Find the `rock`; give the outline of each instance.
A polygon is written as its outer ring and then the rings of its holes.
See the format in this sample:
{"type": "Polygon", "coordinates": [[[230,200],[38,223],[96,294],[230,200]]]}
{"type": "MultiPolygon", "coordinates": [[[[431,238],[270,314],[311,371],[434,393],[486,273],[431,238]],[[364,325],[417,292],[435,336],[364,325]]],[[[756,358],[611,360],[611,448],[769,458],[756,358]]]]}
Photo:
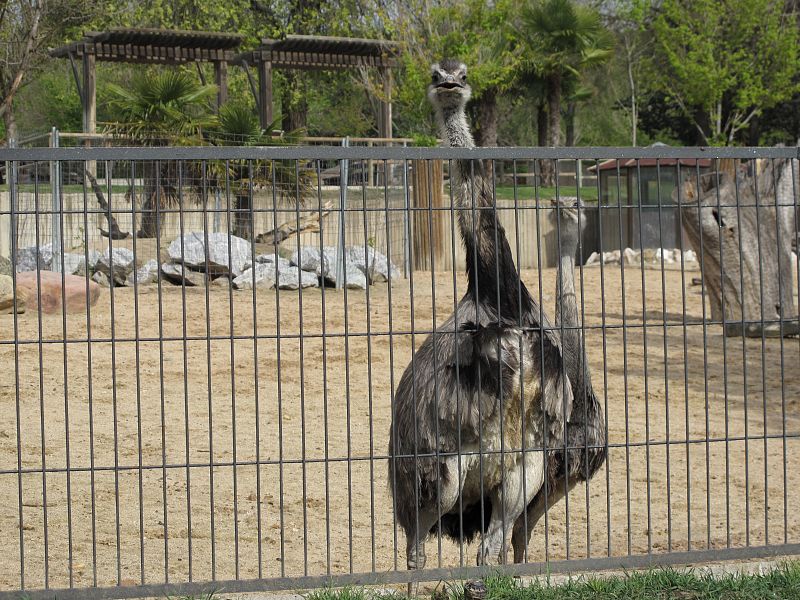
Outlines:
{"type": "Polygon", "coordinates": [[[251,289],[254,287],[274,287],[275,281],[275,265],[272,263],[257,263],[255,266],[247,270],[240,275],[233,279],[232,283],[236,289],[251,289]]]}
{"type": "Polygon", "coordinates": [[[640,259],[640,252],[626,247],[623,253],[626,264],[633,265],[638,263],[640,259]]]}
{"type": "Polygon", "coordinates": [[[691,249],[684,251],[683,256],[684,263],[685,262],[696,262],[697,260],[696,253],[692,250],[691,249]]]}
{"type": "Polygon", "coordinates": [[[318,276],[322,276],[322,273],[327,272],[328,266],[328,258],[335,255],[336,247],[325,247],[321,253],[319,247],[305,246],[298,251],[294,251],[290,260],[292,265],[296,265],[305,271],[315,272],[318,276]]]}
{"type": "Polygon", "coordinates": [[[107,275],[98,271],[92,275],[91,280],[100,285],[104,287],[110,287],[110,283],[108,275],[107,275]]]}
{"type": "MultiPolygon", "coordinates": [[[[277,264],[279,268],[284,269],[288,268],[292,265],[291,261],[276,254],[263,254],[255,256],[255,264],[277,264]]],[[[244,266],[244,271],[252,268],[252,264],[249,258],[244,266]]]]}
{"type": "Polygon", "coordinates": [[[6,275],[10,276],[12,271],[11,266],[11,262],[7,257],[0,256],[0,275],[6,275]]]}
{"type": "Polygon", "coordinates": [[[675,262],[673,256],[673,250],[658,248],[655,253],[655,262],[662,262],[662,259],[664,264],[671,264],[675,262]]]}
{"type": "Polygon", "coordinates": [[[346,249],[348,261],[352,262],[367,278],[370,283],[389,281],[391,274],[391,279],[396,280],[400,278],[401,274],[397,267],[391,263],[387,257],[373,248],[368,246],[367,248],[356,246],[351,246],[346,249]]]}
{"type": "Polygon", "coordinates": [[[15,267],[17,272],[37,271],[37,258],[39,270],[49,270],[51,266],[52,256],[52,244],[48,243],[40,246],[30,246],[16,249],[16,260],[15,267]]]}
{"type": "Polygon", "coordinates": [[[29,306],[33,309],[41,308],[42,312],[53,313],[61,311],[62,307],[68,313],[84,312],[87,307],[87,284],[88,282],[88,303],[91,307],[96,303],[100,295],[101,287],[93,281],[86,281],[85,277],[48,271],[42,271],[38,273],[34,272],[25,272],[17,274],[17,288],[27,292],[29,306]],[[41,288],[38,284],[41,279],[41,288]]]}
{"type": "Polygon", "coordinates": [[[230,288],[232,284],[232,280],[227,276],[221,276],[216,278],[211,281],[211,286],[225,289],[230,288]]]}
{"type": "Polygon", "coordinates": [[[295,290],[300,288],[319,287],[319,278],[313,273],[302,270],[296,266],[278,267],[278,289],[291,289],[295,290]]]}
{"type": "MultiPolygon", "coordinates": [[[[337,285],[337,274],[339,270],[337,263],[337,249],[331,246],[325,247],[321,254],[318,248],[307,246],[292,255],[291,263],[298,266],[304,271],[314,272],[320,278],[334,285],[337,285]]],[[[367,279],[365,273],[352,261],[348,259],[350,253],[346,251],[345,256],[345,268],[341,274],[342,280],[342,286],[353,289],[367,289],[367,279]]],[[[366,261],[364,261],[364,268],[366,271],[366,261]]]]}
{"type": "Polygon", "coordinates": [[[600,256],[598,252],[592,252],[592,253],[589,257],[585,263],[585,266],[589,266],[591,265],[598,264],[600,260],[600,256]]]}
{"type": "Polygon", "coordinates": [[[87,273],[93,273],[98,262],[101,260],[102,256],[98,251],[90,250],[88,254],[89,259],[87,268],[86,254],[82,253],[65,253],[62,258],[62,268],[63,272],[78,275],[86,275],[87,273]]]}
{"type": "Polygon", "coordinates": [[[189,266],[171,263],[163,263],[161,266],[161,272],[164,279],[176,285],[197,286],[203,286],[207,280],[206,274],[191,270],[189,266]]]}
{"type": "Polygon", "coordinates": [[[176,263],[182,262],[192,269],[203,271],[208,270],[209,275],[216,276],[231,273],[235,276],[241,275],[245,270],[246,263],[250,261],[252,254],[250,242],[224,232],[205,233],[201,231],[188,233],[181,238],[175,239],[168,248],[168,253],[172,261],[176,263]],[[208,248],[206,249],[206,235],[208,240],[208,248]]]}
{"type": "Polygon", "coordinates": [[[604,264],[617,264],[620,262],[621,254],[620,250],[616,250],[603,253],[603,260],[604,264]]]}
{"type": "Polygon", "coordinates": [[[151,259],[141,267],[129,274],[126,280],[127,285],[132,286],[135,284],[139,285],[156,283],[158,279],[159,265],[155,259],[151,259]]]}
{"type": "Polygon", "coordinates": [[[12,277],[6,274],[0,274],[0,314],[12,314],[15,312],[20,314],[25,312],[27,303],[28,296],[26,292],[18,288],[15,302],[14,287],[12,277]]]}
{"type": "Polygon", "coordinates": [[[127,278],[135,269],[135,260],[133,252],[129,248],[120,247],[112,249],[111,253],[107,250],[105,254],[99,259],[96,265],[96,271],[107,275],[109,279],[116,286],[125,286],[127,278]]]}

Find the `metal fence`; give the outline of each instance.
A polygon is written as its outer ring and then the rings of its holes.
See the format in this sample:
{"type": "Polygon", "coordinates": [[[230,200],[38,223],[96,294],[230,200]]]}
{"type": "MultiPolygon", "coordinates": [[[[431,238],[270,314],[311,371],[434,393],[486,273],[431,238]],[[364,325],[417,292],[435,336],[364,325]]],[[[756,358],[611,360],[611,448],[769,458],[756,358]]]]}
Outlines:
{"type": "MultiPolygon", "coordinates": [[[[11,292],[26,298],[27,310],[0,316],[0,531],[7,548],[0,558],[0,598],[88,598],[285,589],[356,583],[390,584],[468,576],[498,570],[530,574],[800,554],[800,471],[798,297],[798,148],[696,148],[396,148],[323,146],[260,148],[37,148],[0,150],[9,182],[0,192],[0,254],[11,258],[11,292]],[[430,534],[425,569],[406,570],[406,542],[388,482],[392,460],[447,462],[448,452],[400,454],[388,447],[401,378],[409,365],[432,374],[434,388],[460,363],[438,365],[421,349],[426,338],[454,334],[449,318],[470,286],[458,215],[471,192],[448,183],[457,169],[485,178],[492,202],[468,209],[491,216],[496,249],[507,240],[520,276],[508,289],[528,289],[538,308],[537,327],[523,326],[522,315],[500,315],[525,334],[559,341],[578,328],[607,440],[597,446],[502,444],[477,450],[481,464],[492,465],[493,455],[557,457],[572,449],[606,455],[588,481],[553,478],[541,491],[556,498],[535,525],[522,563],[493,567],[473,567],[478,543],[430,534]],[[593,173],[589,186],[542,185],[542,160],[593,173]],[[579,324],[552,320],[572,267],[579,324]],[[341,178],[355,161],[389,177],[341,178]],[[579,247],[574,253],[563,228],[577,214],[579,247]],[[340,179],[325,181],[323,164],[333,166],[340,179]],[[522,164],[534,170],[529,182],[515,174],[522,164]],[[312,226],[285,239],[271,230],[295,229],[312,226]]],[[[496,482],[480,479],[481,497],[488,497],[496,482]]],[[[565,408],[566,421],[589,426],[565,408]]],[[[543,361],[534,376],[545,378],[543,361]]]]}

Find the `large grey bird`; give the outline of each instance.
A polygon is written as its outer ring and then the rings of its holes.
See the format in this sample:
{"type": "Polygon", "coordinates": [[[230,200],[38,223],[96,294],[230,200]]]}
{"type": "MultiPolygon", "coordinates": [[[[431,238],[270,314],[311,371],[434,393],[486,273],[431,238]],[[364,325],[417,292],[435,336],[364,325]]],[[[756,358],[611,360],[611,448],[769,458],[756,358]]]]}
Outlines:
{"type": "MultiPolygon", "coordinates": [[[[424,541],[436,527],[445,535],[461,542],[482,534],[477,564],[504,563],[514,524],[541,489],[546,474],[545,448],[563,447],[563,435],[571,409],[572,387],[567,377],[558,338],[519,277],[503,227],[497,220],[492,191],[479,162],[461,160],[451,163],[450,178],[461,237],[466,250],[467,290],[453,314],[422,343],[402,376],[395,393],[389,447],[389,479],[397,522],[406,534],[408,569],[425,567],[424,541]]],[[[449,146],[474,147],[464,110],[471,93],[464,64],[454,61],[443,61],[432,66],[428,96],[436,111],[440,133],[449,146]]]]}
{"type": "Polygon", "coordinates": [[[577,198],[563,198],[560,202],[552,201],[555,208],[550,214],[556,229],[559,254],[559,263],[555,310],[556,328],[560,336],[564,367],[572,386],[573,404],[566,431],[564,446],[548,450],[546,483],[529,505],[525,518],[519,518],[513,529],[514,562],[523,562],[526,557],[526,547],[533,529],[549,507],[562,498],[579,482],[589,480],[601,466],[606,458],[607,438],[603,410],[592,386],[590,370],[582,338],[575,286],[575,258],[580,238],[587,220],[578,216],[583,207],[577,198]]]}

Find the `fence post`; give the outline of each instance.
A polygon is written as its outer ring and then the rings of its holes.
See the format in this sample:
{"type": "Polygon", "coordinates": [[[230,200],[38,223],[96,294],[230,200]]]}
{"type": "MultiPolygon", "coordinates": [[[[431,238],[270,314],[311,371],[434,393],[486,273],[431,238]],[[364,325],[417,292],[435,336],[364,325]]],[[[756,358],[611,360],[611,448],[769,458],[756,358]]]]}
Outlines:
{"type": "MultiPolygon", "coordinates": [[[[61,272],[63,263],[62,253],[61,218],[60,220],[61,207],[60,162],[56,160],[52,160],[50,166],[51,200],[52,200],[51,225],[52,264],[51,269],[56,272],[61,272]]],[[[59,130],[54,126],[51,131],[50,140],[50,148],[59,148],[59,130]]]]}
{"type": "MultiPolygon", "coordinates": [[[[336,277],[336,288],[342,288],[346,271],[345,267],[346,263],[345,250],[345,236],[346,218],[345,211],[346,207],[349,161],[343,158],[340,162],[340,201],[339,224],[339,232],[337,244],[336,277]]],[[[349,137],[345,137],[342,141],[342,147],[346,148],[349,147],[349,137]]]]}
{"type": "Polygon", "coordinates": [[[413,204],[414,210],[413,227],[414,262],[413,269],[429,270],[433,268],[432,261],[442,266],[444,243],[444,215],[442,210],[443,204],[443,160],[413,160],[413,204]]]}
{"type": "MultiPolygon", "coordinates": [[[[410,241],[411,237],[410,224],[410,197],[408,181],[408,161],[403,158],[403,167],[402,171],[403,177],[404,207],[403,216],[404,214],[404,276],[407,279],[411,270],[410,258],[410,241]]],[[[403,141],[403,148],[407,147],[407,143],[403,141]]]]}

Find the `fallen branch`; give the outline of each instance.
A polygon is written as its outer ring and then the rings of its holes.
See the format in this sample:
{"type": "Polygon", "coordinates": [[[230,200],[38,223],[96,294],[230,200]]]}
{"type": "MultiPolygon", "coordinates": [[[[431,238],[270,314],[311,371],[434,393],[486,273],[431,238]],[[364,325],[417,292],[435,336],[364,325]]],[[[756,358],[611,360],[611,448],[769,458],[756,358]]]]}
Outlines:
{"type": "Polygon", "coordinates": [[[109,226],[109,231],[106,231],[100,227],[100,232],[102,236],[115,240],[125,239],[129,237],[130,233],[121,231],[115,219],[110,210],[109,205],[104,196],[103,192],[96,179],[88,170],[85,170],[85,175],[89,180],[94,193],[100,206],[103,210],[109,226]]]}
{"type": "Polygon", "coordinates": [[[285,222],[278,227],[270,231],[258,235],[255,239],[256,243],[267,244],[278,244],[284,241],[293,235],[303,232],[319,232],[320,228],[321,220],[330,213],[331,203],[327,202],[321,211],[311,214],[297,223],[290,221],[285,222]]]}

